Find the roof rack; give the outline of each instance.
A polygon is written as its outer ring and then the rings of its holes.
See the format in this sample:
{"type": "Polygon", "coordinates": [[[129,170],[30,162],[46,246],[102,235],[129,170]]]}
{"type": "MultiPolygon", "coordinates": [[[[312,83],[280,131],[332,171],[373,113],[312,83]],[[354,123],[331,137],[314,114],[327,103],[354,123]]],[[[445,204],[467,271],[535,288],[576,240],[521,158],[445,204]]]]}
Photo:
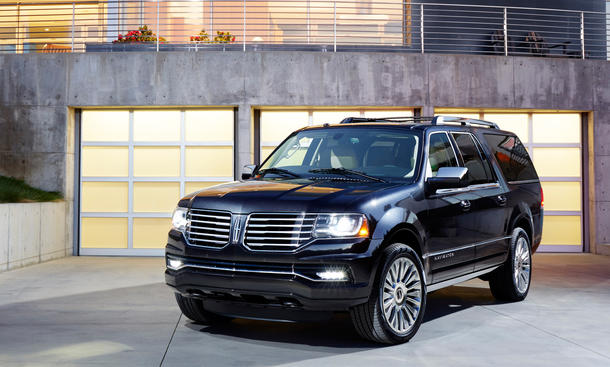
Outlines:
{"type": "Polygon", "coordinates": [[[470,126],[477,125],[495,129],[499,129],[498,125],[492,122],[482,120],[459,117],[451,116],[436,116],[432,117],[422,116],[406,116],[404,117],[367,118],[365,117],[348,117],[342,120],[340,124],[353,123],[380,122],[413,123],[423,123],[428,122],[432,125],[454,124],[458,123],[464,126],[470,126]]]}

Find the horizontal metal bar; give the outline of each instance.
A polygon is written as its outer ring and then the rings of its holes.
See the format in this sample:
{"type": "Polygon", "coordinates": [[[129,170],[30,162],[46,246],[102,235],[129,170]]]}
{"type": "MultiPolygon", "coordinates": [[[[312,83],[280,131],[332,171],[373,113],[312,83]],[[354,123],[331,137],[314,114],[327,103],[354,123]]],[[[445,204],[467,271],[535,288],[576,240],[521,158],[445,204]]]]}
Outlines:
{"type": "Polygon", "coordinates": [[[144,256],[148,257],[153,256],[157,256],[161,257],[165,255],[165,249],[143,248],[135,249],[137,248],[85,248],[81,247],[79,251],[79,255],[84,256],[144,256]]]}
{"type": "Polygon", "coordinates": [[[300,234],[308,234],[312,232],[310,231],[303,231],[299,230],[293,231],[285,231],[265,230],[250,230],[250,229],[245,233],[250,234],[300,234]]]}
{"type": "MultiPolygon", "coordinates": [[[[213,231],[218,232],[222,232],[226,233],[230,232],[230,228],[218,228],[212,227],[198,226],[191,224],[189,226],[190,229],[196,228],[194,229],[200,229],[213,231]]],[[[200,222],[194,222],[194,221],[191,223],[202,223],[200,222]]],[[[194,232],[192,233],[197,233],[198,235],[198,232],[194,232]]]]}
{"type": "Polygon", "coordinates": [[[297,243],[297,244],[277,243],[279,244],[269,243],[251,242],[247,241],[246,244],[247,246],[262,247],[275,247],[273,246],[282,247],[290,247],[294,248],[299,247],[303,244],[297,243]]]}
{"type": "MultiPolygon", "coordinates": [[[[313,224],[273,224],[272,226],[275,227],[289,227],[291,228],[296,226],[303,227],[313,227],[313,224]]],[[[248,226],[249,227],[261,228],[268,227],[271,225],[267,224],[253,224],[249,223],[248,226]]]]}
{"type": "Polygon", "coordinates": [[[579,211],[556,211],[544,209],[544,215],[547,216],[581,216],[583,212],[579,211]]]}
{"type": "Polygon", "coordinates": [[[198,245],[198,243],[207,243],[224,244],[228,243],[228,239],[223,241],[219,240],[207,239],[202,239],[190,238],[188,239],[190,244],[198,245]]]}

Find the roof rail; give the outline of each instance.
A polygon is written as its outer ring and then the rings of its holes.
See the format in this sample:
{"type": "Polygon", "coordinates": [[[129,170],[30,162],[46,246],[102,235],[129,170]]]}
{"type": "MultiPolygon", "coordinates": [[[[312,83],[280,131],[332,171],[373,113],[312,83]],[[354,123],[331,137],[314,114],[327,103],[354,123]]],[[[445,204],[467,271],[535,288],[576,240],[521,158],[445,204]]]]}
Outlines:
{"type": "Polygon", "coordinates": [[[422,123],[427,122],[433,125],[453,124],[458,123],[464,126],[470,126],[477,125],[495,129],[499,129],[498,125],[492,122],[482,120],[451,116],[436,116],[432,117],[424,116],[407,116],[403,117],[368,118],[364,117],[347,117],[340,122],[341,124],[352,123],[381,122],[413,123],[422,123]]]}
{"type": "Polygon", "coordinates": [[[377,118],[355,117],[348,117],[344,119],[340,122],[341,124],[348,123],[355,123],[378,122],[408,122],[406,123],[413,122],[431,122],[434,117],[414,116],[405,116],[403,117],[383,117],[377,118]]]}
{"type": "Polygon", "coordinates": [[[432,125],[438,125],[446,123],[459,123],[464,126],[468,126],[475,125],[484,126],[490,128],[499,129],[499,126],[495,123],[487,121],[476,119],[467,118],[452,116],[436,116],[432,121],[432,125]]]}

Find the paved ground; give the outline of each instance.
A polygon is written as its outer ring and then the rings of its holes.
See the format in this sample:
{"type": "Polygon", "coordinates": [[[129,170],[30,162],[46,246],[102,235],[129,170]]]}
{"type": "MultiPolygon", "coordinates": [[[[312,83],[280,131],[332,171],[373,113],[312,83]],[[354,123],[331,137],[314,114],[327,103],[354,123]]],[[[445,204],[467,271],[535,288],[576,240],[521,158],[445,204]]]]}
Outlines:
{"type": "Polygon", "coordinates": [[[610,366],[610,257],[587,255],[563,255],[537,254],[534,258],[533,287],[526,301],[515,304],[499,304],[494,301],[485,283],[479,279],[430,294],[425,321],[415,338],[408,344],[390,347],[381,347],[360,341],[355,335],[348,318],[340,315],[326,323],[292,324],[237,320],[224,327],[203,327],[191,323],[181,316],[169,289],[163,285],[163,259],[73,257],[0,274],[0,366],[32,365],[157,366],[273,366],[283,365],[314,366],[392,366],[396,365],[443,366],[610,366]]]}

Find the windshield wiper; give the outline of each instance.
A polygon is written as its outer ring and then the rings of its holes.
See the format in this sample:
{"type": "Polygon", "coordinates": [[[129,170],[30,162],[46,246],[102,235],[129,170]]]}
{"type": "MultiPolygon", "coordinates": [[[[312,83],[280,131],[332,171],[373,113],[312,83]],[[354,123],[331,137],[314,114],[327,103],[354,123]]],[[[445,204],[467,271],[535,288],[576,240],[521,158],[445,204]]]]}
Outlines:
{"type": "Polygon", "coordinates": [[[334,174],[338,174],[346,176],[350,175],[354,176],[358,176],[372,181],[387,183],[387,181],[380,178],[375,177],[368,175],[363,172],[348,169],[344,168],[325,168],[321,169],[317,169],[309,170],[310,173],[319,173],[334,174]]]}
{"type": "Polygon", "coordinates": [[[272,167],[273,168],[264,169],[258,172],[258,173],[261,177],[267,174],[268,173],[272,173],[281,175],[286,176],[290,176],[296,178],[301,178],[302,176],[298,174],[291,171],[285,169],[272,167]]]}

